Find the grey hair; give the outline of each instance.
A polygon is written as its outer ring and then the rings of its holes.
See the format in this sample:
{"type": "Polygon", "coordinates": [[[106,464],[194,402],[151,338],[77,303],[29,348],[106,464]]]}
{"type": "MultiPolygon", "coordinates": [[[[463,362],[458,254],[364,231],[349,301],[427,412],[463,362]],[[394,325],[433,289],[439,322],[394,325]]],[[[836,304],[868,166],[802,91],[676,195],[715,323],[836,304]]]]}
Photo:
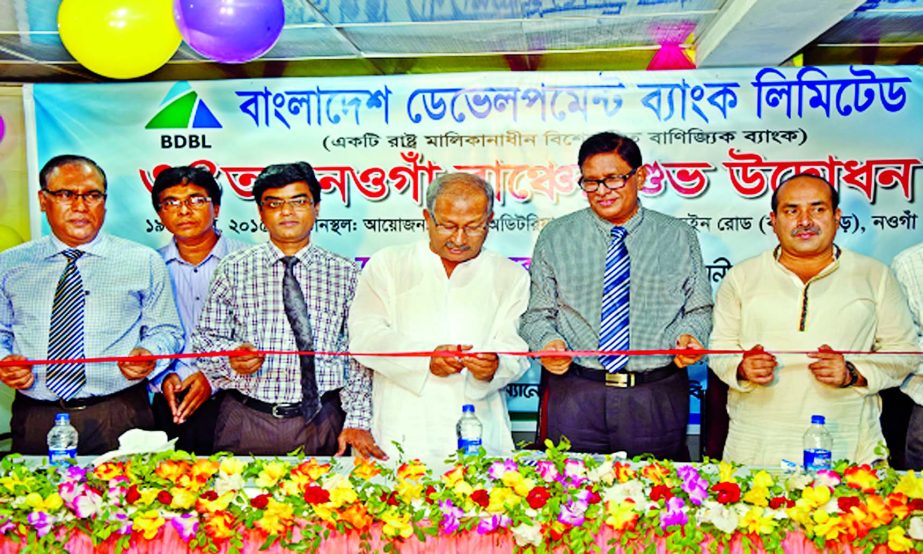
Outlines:
{"type": "Polygon", "coordinates": [[[456,183],[468,185],[481,190],[485,195],[488,203],[486,213],[493,213],[494,197],[494,191],[491,185],[481,177],[474,174],[462,172],[455,172],[442,174],[433,181],[428,188],[426,194],[426,207],[431,214],[434,213],[435,204],[438,197],[443,191],[445,187],[456,183]]]}

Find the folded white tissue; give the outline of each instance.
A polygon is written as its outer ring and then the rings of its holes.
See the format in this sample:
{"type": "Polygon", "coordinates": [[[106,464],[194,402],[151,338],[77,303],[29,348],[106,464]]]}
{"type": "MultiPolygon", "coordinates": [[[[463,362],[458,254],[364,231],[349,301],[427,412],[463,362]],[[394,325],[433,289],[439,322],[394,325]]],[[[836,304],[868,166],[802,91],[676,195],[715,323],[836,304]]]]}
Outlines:
{"type": "Polygon", "coordinates": [[[131,429],[122,434],[119,438],[119,448],[103,454],[92,461],[92,466],[97,466],[107,461],[120,457],[138,454],[162,452],[174,449],[175,439],[169,439],[164,431],[149,431],[138,429],[131,429]]]}

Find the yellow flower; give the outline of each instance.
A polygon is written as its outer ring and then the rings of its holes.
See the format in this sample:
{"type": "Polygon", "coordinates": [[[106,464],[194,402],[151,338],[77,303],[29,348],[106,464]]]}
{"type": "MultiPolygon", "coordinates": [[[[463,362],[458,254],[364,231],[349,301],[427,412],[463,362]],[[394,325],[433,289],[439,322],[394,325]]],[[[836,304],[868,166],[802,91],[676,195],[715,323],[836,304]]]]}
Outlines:
{"type": "Polygon", "coordinates": [[[196,509],[200,512],[214,513],[226,510],[237,493],[230,491],[219,496],[213,500],[207,500],[200,497],[196,502],[196,509]]]}
{"type": "Polygon", "coordinates": [[[773,532],[777,524],[772,518],[765,515],[763,509],[759,507],[753,507],[744,514],[737,526],[749,533],[753,533],[765,535],[773,532]]]}
{"type": "Polygon", "coordinates": [[[495,487],[491,492],[489,496],[489,503],[486,511],[493,513],[503,513],[519,504],[524,499],[512,490],[505,487],[495,487]]]}
{"type": "Polygon", "coordinates": [[[723,482],[736,483],[735,472],[736,474],[736,469],[733,465],[725,461],[721,461],[718,466],[719,474],[719,482],[723,482]]]}
{"type": "Polygon", "coordinates": [[[218,471],[219,467],[218,463],[216,461],[205,458],[198,458],[192,466],[192,473],[196,480],[201,482],[206,481],[218,471]]]}
{"type": "Polygon", "coordinates": [[[913,541],[906,536],[905,531],[902,527],[892,527],[888,533],[888,548],[896,552],[907,552],[913,550],[913,541]]]}
{"type": "Polygon", "coordinates": [[[125,465],[121,462],[106,462],[96,467],[93,472],[94,476],[99,479],[108,481],[120,476],[125,475],[125,465]]]}
{"type": "Polygon", "coordinates": [[[219,469],[220,473],[227,476],[233,476],[241,474],[246,465],[247,464],[238,458],[230,457],[226,457],[220,462],[219,469]]]}
{"type": "Polygon", "coordinates": [[[300,496],[303,492],[304,486],[294,480],[287,479],[278,484],[279,487],[286,496],[300,496]]]}
{"type": "Polygon", "coordinates": [[[535,485],[534,481],[530,479],[526,479],[517,471],[508,471],[501,476],[501,481],[508,487],[514,490],[519,495],[525,497],[535,485]]]}
{"type": "Polygon", "coordinates": [[[263,466],[263,468],[258,475],[255,483],[258,487],[267,489],[275,486],[278,482],[288,471],[288,463],[277,461],[270,461],[263,466]]]}
{"type": "Polygon", "coordinates": [[[391,510],[387,510],[381,517],[384,524],[381,532],[386,536],[391,537],[395,537],[399,536],[404,538],[408,538],[414,533],[410,519],[410,514],[398,514],[391,510]]]}
{"type": "Polygon", "coordinates": [[[851,466],[846,469],[843,476],[844,480],[849,487],[860,490],[867,493],[874,492],[879,481],[877,474],[867,463],[859,466],[851,466]]]}
{"type": "Polygon", "coordinates": [[[359,457],[354,458],[354,468],[352,474],[362,479],[367,480],[381,473],[381,468],[375,460],[371,458],[359,457]]]}
{"type": "Polygon", "coordinates": [[[456,466],[444,473],[442,477],[442,481],[449,487],[453,487],[455,484],[463,479],[465,474],[465,466],[456,466]]]}
{"type": "Polygon", "coordinates": [[[401,480],[418,480],[424,476],[427,468],[418,458],[403,464],[397,469],[397,477],[401,480]]]}
{"type": "Polygon", "coordinates": [[[21,480],[17,474],[11,475],[0,478],[0,484],[5,488],[11,492],[13,492],[16,487],[27,484],[22,480],[21,480]]]}
{"type": "Polygon", "coordinates": [[[911,470],[904,474],[901,478],[894,490],[894,492],[902,493],[913,499],[919,499],[923,498],[923,478],[918,478],[915,471],[911,470]]]}
{"type": "Polygon", "coordinates": [[[133,518],[133,529],[141,532],[144,538],[148,540],[152,540],[156,536],[160,529],[165,523],[165,521],[156,510],[150,510],[146,511],[141,511],[136,513],[133,518]]]}
{"type": "Polygon", "coordinates": [[[355,502],[358,498],[357,494],[349,480],[341,477],[333,482],[332,487],[328,486],[330,493],[330,502],[333,506],[338,508],[344,505],[355,502]]]}
{"type": "Polygon", "coordinates": [[[140,493],[140,497],[137,503],[143,505],[149,505],[155,501],[159,493],[159,489],[153,488],[139,488],[138,491],[140,493]]]}
{"type": "Polygon", "coordinates": [[[617,531],[623,531],[634,528],[636,523],[639,518],[639,514],[635,510],[635,502],[629,499],[622,502],[607,501],[606,505],[608,514],[605,523],[617,531]]]}
{"type": "Polygon", "coordinates": [[[626,463],[617,462],[613,464],[613,468],[616,478],[619,483],[624,483],[636,477],[636,472],[630,465],[626,463]]]}
{"type": "Polygon", "coordinates": [[[236,525],[233,516],[226,512],[217,512],[210,517],[205,521],[206,534],[214,540],[225,540],[237,534],[236,525]]]}
{"type": "Polygon", "coordinates": [[[329,463],[319,464],[316,458],[312,458],[303,462],[296,467],[292,471],[293,476],[300,475],[306,476],[311,482],[315,481],[331,471],[331,466],[329,463]]]}
{"type": "Polygon", "coordinates": [[[743,502],[755,505],[755,506],[764,507],[768,506],[768,502],[769,492],[768,488],[760,486],[755,486],[745,493],[742,497],[743,502]]]}
{"type": "Polygon", "coordinates": [[[457,495],[462,496],[468,496],[475,490],[467,481],[462,480],[455,483],[453,490],[457,495]]]}
{"type": "Polygon", "coordinates": [[[58,493],[55,492],[50,494],[47,498],[43,498],[39,493],[33,492],[25,496],[24,504],[34,511],[40,511],[50,513],[55,512],[63,506],[63,500],[58,493]]]}
{"type": "Polygon", "coordinates": [[[764,470],[759,470],[753,477],[751,482],[753,487],[763,487],[768,488],[773,486],[774,482],[773,478],[768,472],[764,470]]]}
{"type": "Polygon", "coordinates": [[[846,531],[843,518],[839,516],[832,516],[823,510],[818,510],[814,512],[813,518],[816,524],[813,529],[816,536],[822,536],[827,540],[836,540],[840,534],[846,531]]]}
{"type": "Polygon", "coordinates": [[[270,497],[267,506],[261,518],[255,522],[255,526],[269,534],[280,535],[293,523],[294,511],[292,506],[288,504],[279,502],[270,497]]]}
{"type": "Polygon", "coordinates": [[[831,489],[826,486],[807,486],[802,493],[802,498],[796,501],[796,505],[800,502],[804,502],[807,507],[818,507],[823,505],[830,501],[831,497],[831,489]]]}
{"type": "Polygon", "coordinates": [[[399,496],[404,499],[405,502],[409,503],[413,500],[421,497],[423,489],[423,485],[419,483],[404,480],[400,480],[395,489],[399,496]]]}
{"type": "Polygon", "coordinates": [[[194,493],[187,489],[181,488],[174,488],[171,490],[172,500],[170,506],[177,509],[185,510],[195,505],[198,496],[194,493]]]}

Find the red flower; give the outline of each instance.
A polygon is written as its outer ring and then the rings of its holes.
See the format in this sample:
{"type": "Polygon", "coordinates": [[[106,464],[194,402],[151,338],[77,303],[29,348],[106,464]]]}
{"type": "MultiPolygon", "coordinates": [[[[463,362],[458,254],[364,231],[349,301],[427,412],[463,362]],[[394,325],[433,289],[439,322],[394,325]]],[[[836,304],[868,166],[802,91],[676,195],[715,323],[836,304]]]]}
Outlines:
{"type": "Polygon", "coordinates": [[[256,496],[250,500],[250,505],[257,509],[264,509],[268,505],[268,501],[271,495],[268,494],[261,494],[256,496]]]}
{"type": "Polygon", "coordinates": [[[157,495],[157,500],[161,503],[165,505],[169,505],[172,501],[172,496],[167,490],[161,490],[157,495]]]}
{"type": "Polygon", "coordinates": [[[908,503],[908,507],[911,512],[923,511],[923,499],[913,498],[915,499],[910,499],[908,503]]]}
{"type": "Polygon", "coordinates": [[[650,499],[655,502],[656,502],[662,499],[666,501],[675,496],[670,489],[670,488],[665,485],[655,485],[651,490],[650,495],[650,499]]]}
{"type": "Polygon", "coordinates": [[[216,500],[218,496],[217,492],[213,490],[208,490],[200,494],[201,499],[205,500],[210,502],[216,500]]]}
{"type": "Polygon", "coordinates": [[[129,504],[133,504],[139,500],[141,495],[136,484],[132,484],[126,493],[126,500],[129,504]]]}
{"type": "Polygon", "coordinates": [[[782,507],[790,508],[795,506],[794,501],[781,496],[770,498],[769,503],[769,507],[772,509],[778,509],[782,507]]]}
{"type": "Polygon", "coordinates": [[[380,501],[385,503],[386,505],[393,506],[399,506],[399,500],[396,491],[392,491],[388,493],[382,493],[380,497],[380,501]]]}
{"type": "Polygon", "coordinates": [[[837,503],[840,510],[845,513],[849,513],[852,507],[861,507],[861,502],[859,498],[855,496],[845,496],[837,498],[837,503]]]}
{"type": "Polygon", "coordinates": [[[477,504],[482,508],[486,508],[489,504],[489,493],[484,489],[477,489],[470,496],[471,500],[477,504]]]}
{"type": "Polygon", "coordinates": [[[330,499],[330,493],[322,487],[313,485],[306,487],[304,494],[305,501],[310,504],[319,504],[328,502],[330,499]]]}
{"type": "Polygon", "coordinates": [[[532,509],[541,509],[546,503],[551,495],[547,488],[540,486],[536,486],[530,490],[526,498],[527,502],[532,509]]]}
{"type": "Polygon", "coordinates": [[[424,491],[424,496],[427,503],[433,504],[434,502],[432,495],[436,493],[436,488],[432,485],[428,485],[424,491]]]}
{"type": "Polygon", "coordinates": [[[592,487],[588,486],[584,489],[588,492],[588,496],[586,500],[589,504],[596,504],[601,501],[601,497],[599,494],[592,490],[592,487]]]}
{"type": "Polygon", "coordinates": [[[729,482],[721,482],[711,487],[711,490],[715,492],[717,501],[722,504],[728,504],[738,502],[741,497],[741,490],[738,484],[729,482]]]}

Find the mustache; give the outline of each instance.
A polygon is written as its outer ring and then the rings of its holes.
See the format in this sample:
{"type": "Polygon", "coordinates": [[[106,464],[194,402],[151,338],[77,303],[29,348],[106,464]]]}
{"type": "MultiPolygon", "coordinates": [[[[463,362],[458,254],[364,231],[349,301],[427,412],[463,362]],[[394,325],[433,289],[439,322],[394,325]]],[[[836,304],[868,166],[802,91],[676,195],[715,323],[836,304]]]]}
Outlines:
{"type": "Polygon", "coordinates": [[[820,235],[821,231],[820,227],[815,225],[809,226],[799,226],[792,230],[791,236],[795,236],[802,233],[811,233],[820,235]]]}
{"type": "Polygon", "coordinates": [[[454,249],[470,250],[471,247],[468,245],[460,244],[456,244],[451,241],[448,241],[445,243],[446,247],[454,249]]]}

